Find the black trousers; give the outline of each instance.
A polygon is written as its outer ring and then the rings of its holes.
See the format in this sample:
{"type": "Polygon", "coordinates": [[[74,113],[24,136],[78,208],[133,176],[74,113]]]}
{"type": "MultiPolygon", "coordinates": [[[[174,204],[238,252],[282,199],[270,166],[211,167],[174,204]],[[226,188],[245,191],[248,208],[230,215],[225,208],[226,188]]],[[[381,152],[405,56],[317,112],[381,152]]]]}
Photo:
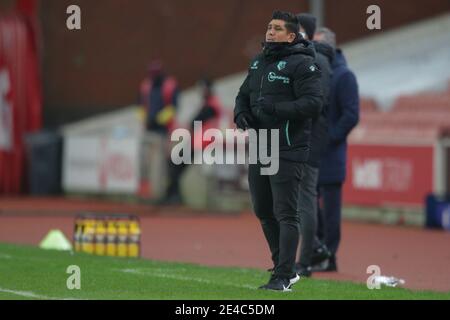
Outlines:
{"type": "Polygon", "coordinates": [[[342,197],[342,183],[322,185],[319,186],[319,196],[321,199],[319,208],[318,225],[318,237],[328,248],[332,254],[332,262],[336,263],[336,255],[339,247],[341,236],[341,219],[342,197]]]}
{"type": "Polygon", "coordinates": [[[168,160],[169,166],[168,164],[169,170],[168,171],[169,177],[169,184],[167,189],[166,196],[168,198],[172,196],[180,196],[180,183],[182,175],[189,165],[184,163],[177,165],[173,164],[173,163],[170,159],[168,160]]]}
{"type": "Polygon", "coordinates": [[[305,163],[305,169],[300,186],[299,199],[299,204],[301,235],[301,244],[299,254],[299,262],[302,267],[307,267],[311,265],[311,261],[315,244],[315,240],[317,229],[317,206],[318,208],[317,199],[318,194],[317,185],[319,173],[319,169],[305,163]]]}
{"type": "Polygon", "coordinates": [[[295,263],[296,255],[299,239],[299,224],[298,203],[299,187],[303,172],[304,164],[302,163],[280,160],[278,172],[274,175],[269,176],[261,175],[261,164],[253,164],[249,165],[249,183],[252,202],[255,213],[260,221],[263,231],[271,252],[275,276],[282,278],[292,278],[295,274],[295,263]]]}

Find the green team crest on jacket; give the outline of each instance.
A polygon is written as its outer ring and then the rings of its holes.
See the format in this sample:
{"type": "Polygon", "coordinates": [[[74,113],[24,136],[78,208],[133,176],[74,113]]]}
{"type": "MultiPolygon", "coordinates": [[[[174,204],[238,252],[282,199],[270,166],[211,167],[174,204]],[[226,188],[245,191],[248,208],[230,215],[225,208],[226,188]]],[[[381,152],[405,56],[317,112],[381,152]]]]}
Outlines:
{"type": "Polygon", "coordinates": [[[280,71],[284,69],[286,67],[287,63],[286,61],[280,61],[277,66],[278,70],[280,71]]]}

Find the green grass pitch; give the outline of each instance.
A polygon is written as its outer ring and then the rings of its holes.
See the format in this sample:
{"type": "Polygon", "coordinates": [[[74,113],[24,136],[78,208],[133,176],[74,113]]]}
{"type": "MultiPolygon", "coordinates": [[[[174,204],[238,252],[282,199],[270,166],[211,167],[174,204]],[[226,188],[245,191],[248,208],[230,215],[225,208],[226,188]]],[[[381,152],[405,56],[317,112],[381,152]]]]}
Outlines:
{"type": "Polygon", "coordinates": [[[312,279],[303,279],[295,285],[291,293],[271,292],[256,289],[268,280],[269,274],[262,270],[238,268],[211,267],[189,264],[160,262],[141,259],[128,259],[92,256],[67,252],[47,251],[35,247],[0,244],[0,299],[86,299],[101,300],[105,299],[170,300],[264,300],[287,299],[299,300],[310,299],[450,299],[450,293],[441,293],[425,291],[413,291],[400,288],[390,288],[384,287],[380,290],[370,290],[363,284],[312,279]],[[71,275],[66,272],[70,265],[80,266],[81,274],[81,290],[68,290],[66,281],[71,275]]]}

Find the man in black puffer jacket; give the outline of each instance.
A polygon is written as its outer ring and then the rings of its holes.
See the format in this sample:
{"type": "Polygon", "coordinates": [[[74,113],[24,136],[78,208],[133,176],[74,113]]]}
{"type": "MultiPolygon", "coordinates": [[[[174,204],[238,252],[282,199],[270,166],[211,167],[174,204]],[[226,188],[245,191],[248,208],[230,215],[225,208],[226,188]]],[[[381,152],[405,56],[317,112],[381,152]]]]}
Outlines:
{"type": "Polygon", "coordinates": [[[265,166],[260,162],[249,165],[249,185],[254,210],[260,222],[271,252],[274,265],[273,272],[268,283],[260,288],[281,291],[290,291],[291,286],[299,279],[295,271],[295,260],[299,237],[299,217],[297,209],[298,203],[299,185],[302,177],[305,161],[309,159],[312,119],[320,114],[323,102],[321,82],[321,73],[315,62],[315,52],[312,44],[299,36],[297,19],[294,14],[277,11],[273,15],[267,29],[263,52],[252,60],[248,74],[238,93],[234,113],[236,126],[241,129],[270,129],[279,131],[279,171],[273,175],[261,175],[261,169],[265,166]]]}
{"type": "MultiPolygon", "coordinates": [[[[320,43],[313,40],[313,44],[316,51],[316,63],[322,72],[321,84],[324,95],[324,105],[319,116],[313,119],[311,137],[311,147],[309,159],[305,165],[303,178],[300,186],[299,205],[301,232],[301,238],[302,238],[299,255],[299,260],[296,265],[297,273],[301,276],[310,277],[312,270],[312,265],[318,262],[316,260],[319,255],[314,253],[314,248],[317,247],[325,254],[329,253],[327,249],[317,244],[315,238],[317,230],[318,208],[317,202],[318,194],[318,182],[320,162],[319,162],[325,151],[329,140],[327,115],[329,103],[329,96],[331,85],[331,79],[332,73],[331,64],[334,58],[335,52],[333,47],[325,43],[320,43]]],[[[299,32],[303,34],[308,41],[313,39],[316,28],[316,19],[313,15],[304,13],[297,16],[300,26],[299,32]]],[[[323,258],[328,258],[326,254],[323,258]]]]}

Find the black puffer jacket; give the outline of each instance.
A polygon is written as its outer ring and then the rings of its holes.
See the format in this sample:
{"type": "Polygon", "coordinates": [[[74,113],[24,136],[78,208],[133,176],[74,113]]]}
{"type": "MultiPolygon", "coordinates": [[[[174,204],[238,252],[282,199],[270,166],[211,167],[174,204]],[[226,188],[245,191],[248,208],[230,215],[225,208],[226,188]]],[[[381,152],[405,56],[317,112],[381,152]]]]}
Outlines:
{"type": "Polygon", "coordinates": [[[334,58],[335,52],[333,48],[328,44],[317,42],[313,42],[316,52],[316,63],[321,70],[321,79],[322,89],[324,96],[324,101],[322,111],[318,118],[313,119],[311,138],[311,144],[310,155],[307,163],[315,168],[319,168],[320,160],[324,153],[329,140],[328,129],[328,122],[327,115],[329,106],[332,71],[331,64],[334,58]]]}
{"type": "Polygon", "coordinates": [[[235,118],[242,112],[249,112],[256,121],[254,129],[279,129],[280,158],[298,162],[306,162],[309,154],[312,119],[320,114],[323,101],[321,81],[321,72],[315,63],[315,51],[311,42],[300,40],[290,44],[284,43],[269,43],[265,45],[263,52],[255,57],[250,64],[247,76],[239,91],[234,112],[235,118]],[[269,115],[261,111],[257,103],[258,98],[262,98],[275,105],[275,115],[269,115]]]}

